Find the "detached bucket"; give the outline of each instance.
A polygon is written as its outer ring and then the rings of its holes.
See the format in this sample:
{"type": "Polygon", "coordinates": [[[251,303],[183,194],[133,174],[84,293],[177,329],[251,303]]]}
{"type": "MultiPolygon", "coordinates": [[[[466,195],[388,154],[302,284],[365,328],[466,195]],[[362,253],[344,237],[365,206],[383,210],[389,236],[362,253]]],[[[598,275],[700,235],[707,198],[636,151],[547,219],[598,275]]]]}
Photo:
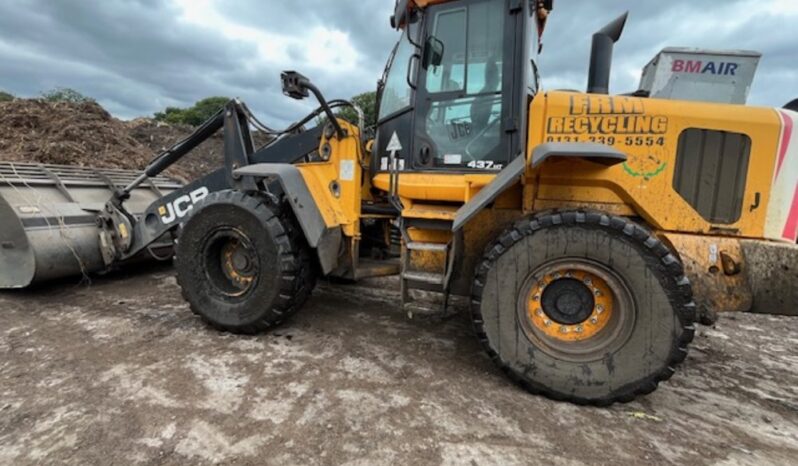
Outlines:
{"type": "MultiPolygon", "coordinates": [[[[102,210],[116,188],[122,188],[134,180],[140,173],[136,171],[0,162],[0,289],[23,288],[35,283],[58,278],[83,275],[106,270],[100,249],[96,214],[102,210]]],[[[125,205],[132,214],[139,215],[152,203],[161,197],[181,188],[181,184],[164,177],[158,177],[134,190],[125,205]]]]}

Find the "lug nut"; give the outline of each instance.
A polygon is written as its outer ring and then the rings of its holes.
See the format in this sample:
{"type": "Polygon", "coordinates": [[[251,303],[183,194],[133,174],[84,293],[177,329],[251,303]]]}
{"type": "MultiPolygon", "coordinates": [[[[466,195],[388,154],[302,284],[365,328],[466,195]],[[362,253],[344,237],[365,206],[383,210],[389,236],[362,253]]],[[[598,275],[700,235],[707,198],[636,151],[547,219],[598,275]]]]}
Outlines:
{"type": "Polygon", "coordinates": [[[582,333],[584,329],[583,328],[581,325],[577,327],[576,330],[577,333],[582,333]]]}
{"type": "Polygon", "coordinates": [[[568,333],[568,327],[564,326],[561,326],[560,329],[561,333],[566,334],[568,333]]]}
{"type": "Polygon", "coordinates": [[[542,310],[540,309],[539,308],[536,312],[537,315],[542,317],[544,314],[542,310]]]}
{"type": "Polygon", "coordinates": [[[605,310],[603,305],[600,305],[596,306],[596,312],[599,314],[603,313],[604,311],[605,310]]]}
{"type": "Polygon", "coordinates": [[[544,323],[546,327],[547,327],[551,326],[552,322],[550,320],[546,320],[544,323]]]}
{"type": "Polygon", "coordinates": [[[592,284],[592,279],[590,278],[586,278],[585,277],[584,282],[587,286],[591,286],[592,284]]]}
{"type": "Polygon", "coordinates": [[[594,317],[592,318],[591,318],[590,322],[592,323],[590,324],[596,325],[598,322],[598,318],[594,317]]]}
{"type": "Polygon", "coordinates": [[[596,289],[594,290],[594,294],[597,298],[598,297],[602,296],[602,294],[600,290],[596,289]]]}

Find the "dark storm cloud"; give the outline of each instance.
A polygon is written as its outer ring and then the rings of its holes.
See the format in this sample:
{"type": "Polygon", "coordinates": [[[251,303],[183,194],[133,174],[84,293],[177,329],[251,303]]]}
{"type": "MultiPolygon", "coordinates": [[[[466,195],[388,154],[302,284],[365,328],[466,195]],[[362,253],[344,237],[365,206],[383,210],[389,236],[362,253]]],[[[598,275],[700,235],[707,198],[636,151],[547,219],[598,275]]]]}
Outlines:
{"type": "Polygon", "coordinates": [[[253,66],[250,62],[257,45],[228,39],[212,29],[195,26],[178,21],[179,10],[167,0],[105,0],[101,2],[26,0],[11,6],[5,3],[0,8],[0,88],[28,97],[57,86],[71,87],[95,98],[114,113],[126,117],[150,114],[169,105],[186,105],[209,95],[249,95],[255,103],[263,103],[262,95],[271,95],[268,110],[283,120],[291,120],[293,104],[279,97],[279,70],[263,66],[253,66]]]}
{"type": "Polygon", "coordinates": [[[315,26],[321,26],[341,31],[349,34],[352,42],[372,65],[381,66],[396,40],[397,33],[390,28],[389,19],[394,7],[394,0],[310,0],[269,2],[268,5],[260,0],[238,0],[232,8],[228,0],[214,0],[220,11],[232,20],[240,24],[291,35],[302,35],[315,26]]]}
{"type": "Polygon", "coordinates": [[[541,69],[545,84],[582,90],[586,87],[591,34],[625,11],[631,12],[625,32],[615,49],[612,85],[612,92],[625,92],[637,89],[642,69],[657,52],[668,46],[755,50],[764,54],[751,94],[750,104],[780,106],[798,95],[795,43],[798,43],[798,30],[794,27],[796,16],[770,13],[762,7],[763,2],[740,0],[641,1],[635,0],[565,0],[557,3],[544,39],[545,51],[541,59],[541,69]]]}
{"type": "MultiPolygon", "coordinates": [[[[168,105],[187,105],[209,95],[239,96],[276,126],[298,118],[311,104],[291,101],[280,94],[279,73],[284,66],[307,72],[330,97],[345,97],[373,89],[397,35],[387,24],[394,0],[298,0],[294,1],[214,0],[217,10],[228,22],[299,40],[281,45],[290,64],[259,59],[257,42],[231,39],[211,24],[200,26],[179,20],[181,10],[170,0],[98,0],[93,2],[77,0],[24,0],[0,3],[0,88],[27,97],[57,86],[71,87],[94,97],[115,114],[124,117],[152,114],[168,105]],[[318,28],[345,33],[358,55],[352,64],[313,57],[300,41],[318,28]]],[[[617,93],[636,89],[641,68],[664,46],[678,46],[757,50],[765,53],[750,100],[755,104],[780,105],[797,96],[794,44],[798,43],[796,15],[769,13],[758,0],[680,0],[658,1],[618,0],[558,0],[545,39],[546,48],[540,62],[546,88],[585,88],[591,33],[625,10],[631,10],[627,31],[616,49],[612,88],[617,93]]]]}

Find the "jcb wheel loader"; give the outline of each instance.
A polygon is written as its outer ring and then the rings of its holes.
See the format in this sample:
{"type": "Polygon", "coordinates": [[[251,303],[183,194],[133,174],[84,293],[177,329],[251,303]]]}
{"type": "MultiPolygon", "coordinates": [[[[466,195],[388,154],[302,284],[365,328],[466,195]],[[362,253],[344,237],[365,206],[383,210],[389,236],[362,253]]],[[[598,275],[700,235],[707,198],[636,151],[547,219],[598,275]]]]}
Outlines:
{"type": "MultiPolygon", "coordinates": [[[[468,297],[475,333],[492,359],[514,380],[533,393],[582,404],[605,405],[651,392],[685,360],[697,317],[715,311],[789,312],[797,309],[798,145],[792,133],[798,114],[787,110],[655,99],[644,94],[608,96],[612,46],[621,37],[625,15],[594,35],[588,92],[539,92],[536,52],[553,1],[503,0],[399,0],[391,24],[402,33],[379,84],[376,138],[366,142],[362,126],[336,118],[334,109],[350,103],[326,100],[308,79],[293,71],[282,74],[284,94],[300,100],[314,94],[321,108],[284,131],[274,131],[257,121],[242,102],[233,101],[186,140],[160,155],[135,181],[118,190],[98,215],[98,249],[107,267],[136,256],[157,241],[177,234],[176,263],[179,283],[193,311],[219,330],[256,334],[279,323],[301,308],[319,276],[356,280],[377,274],[400,273],[403,308],[413,311],[418,290],[440,294],[445,307],[450,295],[468,297]],[[207,177],[164,195],[145,209],[130,213],[129,197],[215,131],[225,130],[225,166],[207,177]],[[273,142],[256,151],[252,145],[250,125],[274,136],[273,142]],[[372,259],[389,256],[396,236],[402,245],[398,263],[372,259]],[[323,113],[325,124],[305,128],[323,113]]],[[[4,238],[1,258],[39,253],[37,246],[4,238]]],[[[0,208],[28,212],[20,200],[0,204],[0,208]]],[[[16,227],[18,239],[30,234],[27,222],[16,227]]]]}

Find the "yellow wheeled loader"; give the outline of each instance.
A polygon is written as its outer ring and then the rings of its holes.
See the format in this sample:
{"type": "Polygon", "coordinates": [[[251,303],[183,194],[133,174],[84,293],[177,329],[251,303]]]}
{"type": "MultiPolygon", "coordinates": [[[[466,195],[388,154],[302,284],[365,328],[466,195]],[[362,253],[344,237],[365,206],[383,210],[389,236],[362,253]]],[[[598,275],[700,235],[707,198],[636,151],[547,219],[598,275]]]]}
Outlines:
{"type": "MultiPolygon", "coordinates": [[[[475,333],[491,358],[515,381],[533,393],[582,404],[605,405],[650,393],[684,361],[697,318],[718,311],[796,312],[798,258],[798,145],[792,133],[798,115],[788,110],[657,98],[643,91],[623,96],[608,96],[612,47],[621,35],[627,16],[615,20],[593,37],[588,93],[539,90],[535,60],[552,1],[516,0],[398,0],[391,22],[402,34],[388,62],[378,90],[378,122],[374,140],[365,140],[363,126],[336,118],[335,109],[351,103],[327,100],[307,78],[293,71],[282,74],[284,94],[294,99],[316,96],[321,108],[285,130],[276,131],[260,123],[241,101],[233,101],[186,140],[160,155],[133,183],[119,188],[97,217],[97,247],[107,267],[134,256],[171,232],[177,232],[176,267],[180,286],[193,311],[219,330],[250,334],[267,330],[301,309],[319,276],[353,279],[399,271],[404,309],[415,310],[417,290],[439,294],[444,305],[450,296],[468,297],[475,333]],[[136,215],[126,208],[129,196],[220,128],[225,136],[225,164],[217,172],[164,196],[136,215]],[[249,134],[251,126],[274,136],[271,144],[256,150],[249,134]],[[390,259],[397,242],[401,248],[398,259],[390,259]],[[323,124],[309,128],[323,114],[323,124]]],[[[0,258],[16,249],[11,243],[0,258]]]]}

